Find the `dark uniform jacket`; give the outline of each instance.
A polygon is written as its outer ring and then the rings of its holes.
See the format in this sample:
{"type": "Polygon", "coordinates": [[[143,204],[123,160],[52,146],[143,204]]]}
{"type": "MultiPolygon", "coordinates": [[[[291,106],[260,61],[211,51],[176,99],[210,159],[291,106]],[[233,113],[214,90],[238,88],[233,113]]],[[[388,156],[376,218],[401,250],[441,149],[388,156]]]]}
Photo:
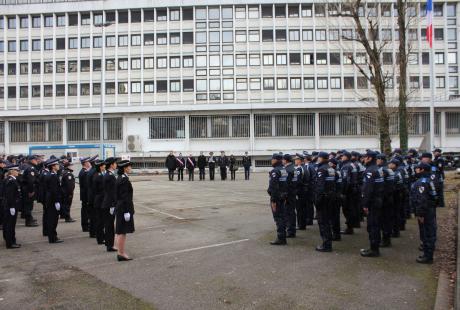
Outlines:
{"type": "Polygon", "coordinates": [[[87,202],[90,204],[94,203],[94,192],[93,181],[93,177],[96,172],[96,170],[93,166],[87,173],[86,178],[86,186],[87,196],[88,194],[87,202]]]}
{"type": "Polygon", "coordinates": [[[227,156],[222,156],[220,157],[219,158],[218,163],[219,167],[223,168],[228,166],[229,165],[229,161],[227,156]]]}
{"type": "Polygon", "coordinates": [[[87,186],[87,170],[84,168],[82,168],[79,174],[78,179],[79,177],[80,193],[80,200],[83,202],[87,202],[88,197],[87,186]]]}
{"type": "Polygon", "coordinates": [[[282,164],[280,164],[272,168],[269,174],[269,186],[267,191],[270,196],[272,202],[277,202],[282,199],[286,199],[288,190],[287,182],[288,174],[286,170],[282,164]]]}
{"type": "Polygon", "coordinates": [[[119,214],[130,213],[132,217],[134,213],[133,196],[133,188],[131,182],[126,174],[121,174],[123,175],[118,176],[116,183],[117,193],[116,211],[118,215],[119,214]]]}
{"type": "Polygon", "coordinates": [[[207,163],[206,158],[204,155],[200,155],[198,158],[198,163],[197,161],[198,168],[202,169],[206,167],[207,163]]]}
{"type": "Polygon", "coordinates": [[[73,171],[66,169],[63,172],[61,182],[62,198],[62,202],[65,204],[71,204],[73,198],[75,186],[75,178],[73,174],[73,171]]]}
{"type": "Polygon", "coordinates": [[[96,172],[93,176],[93,183],[92,181],[93,187],[94,197],[94,201],[93,203],[95,208],[102,208],[102,206],[104,198],[104,174],[100,173],[101,172],[96,172]]]}
{"type": "Polygon", "coordinates": [[[104,197],[103,201],[102,208],[107,209],[114,207],[116,207],[117,195],[116,197],[117,192],[116,187],[116,177],[115,175],[112,171],[108,170],[107,171],[103,178],[104,188],[104,197]]]}
{"type": "Polygon", "coordinates": [[[317,202],[318,201],[326,196],[331,193],[336,192],[337,180],[338,177],[334,168],[330,167],[327,162],[319,165],[316,174],[315,198],[317,202]]]}
{"type": "Polygon", "coordinates": [[[367,168],[364,173],[363,183],[362,190],[362,207],[369,209],[376,206],[380,207],[381,205],[384,192],[384,177],[383,173],[373,161],[367,168]]]}
{"type": "Polygon", "coordinates": [[[421,217],[425,216],[428,210],[428,209],[435,208],[437,194],[433,183],[430,179],[430,173],[424,173],[412,184],[410,194],[411,201],[413,206],[415,206],[415,215],[421,217]]]}
{"type": "Polygon", "coordinates": [[[344,161],[342,164],[341,169],[342,183],[343,193],[346,195],[358,189],[359,183],[359,179],[358,168],[356,164],[350,161],[344,161]]]}
{"type": "Polygon", "coordinates": [[[196,161],[194,157],[192,156],[193,157],[188,157],[186,161],[186,168],[190,170],[193,170],[196,166],[196,161]]]}
{"type": "Polygon", "coordinates": [[[165,161],[165,166],[170,170],[175,170],[176,168],[176,157],[173,155],[168,155],[165,161]]]}
{"type": "Polygon", "coordinates": [[[46,195],[46,206],[49,207],[53,207],[54,209],[54,204],[58,202],[60,203],[62,199],[61,192],[60,184],[58,175],[54,172],[50,172],[50,173],[46,175],[45,179],[46,195]]]}
{"type": "Polygon", "coordinates": [[[23,198],[29,200],[34,200],[36,195],[38,180],[38,173],[36,169],[33,165],[28,164],[24,164],[24,171],[22,177],[22,192],[24,196],[23,198]],[[35,195],[31,196],[32,192],[35,195]]]}
{"type": "Polygon", "coordinates": [[[7,171],[2,168],[0,168],[0,213],[3,209],[3,208],[5,200],[5,191],[6,183],[7,179],[5,174],[6,172],[7,171]]]}
{"type": "Polygon", "coordinates": [[[18,180],[14,177],[13,176],[9,176],[6,180],[5,187],[5,201],[4,208],[5,210],[9,210],[11,208],[15,208],[16,212],[22,207],[22,203],[21,188],[18,180]]]}
{"type": "Polygon", "coordinates": [[[252,163],[251,158],[250,156],[243,156],[242,161],[243,167],[247,168],[251,167],[252,163]]]}
{"type": "Polygon", "coordinates": [[[45,179],[48,174],[49,174],[49,170],[47,168],[43,168],[40,172],[38,179],[39,179],[38,193],[37,198],[38,202],[45,204],[46,200],[46,192],[45,179]]]}

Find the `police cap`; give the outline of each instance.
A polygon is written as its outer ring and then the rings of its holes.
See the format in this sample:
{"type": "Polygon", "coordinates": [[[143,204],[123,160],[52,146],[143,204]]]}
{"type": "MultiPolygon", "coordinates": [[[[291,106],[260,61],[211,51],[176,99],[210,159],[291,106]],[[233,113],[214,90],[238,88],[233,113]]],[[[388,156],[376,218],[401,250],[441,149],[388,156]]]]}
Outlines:
{"type": "Polygon", "coordinates": [[[118,160],[114,157],[110,157],[105,160],[105,165],[109,166],[116,162],[118,160]]]}
{"type": "Polygon", "coordinates": [[[321,158],[327,159],[329,158],[329,154],[326,152],[322,152],[324,151],[318,153],[318,157],[321,158]]]}
{"type": "Polygon", "coordinates": [[[272,156],[272,159],[277,160],[282,160],[283,156],[282,155],[278,153],[274,153],[272,156]]]}
{"type": "Polygon", "coordinates": [[[421,162],[422,163],[420,163],[415,167],[418,168],[419,168],[425,171],[431,171],[431,166],[429,164],[421,162]]]}
{"type": "Polygon", "coordinates": [[[283,157],[283,159],[289,162],[292,162],[292,156],[289,154],[284,154],[283,157]]]}
{"type": "Polygon", "coordinates": [[[421,158],[428,158],[432,159],[432,154],[428,152],[424,152],[423,154],[422,152],[421,158]]]}

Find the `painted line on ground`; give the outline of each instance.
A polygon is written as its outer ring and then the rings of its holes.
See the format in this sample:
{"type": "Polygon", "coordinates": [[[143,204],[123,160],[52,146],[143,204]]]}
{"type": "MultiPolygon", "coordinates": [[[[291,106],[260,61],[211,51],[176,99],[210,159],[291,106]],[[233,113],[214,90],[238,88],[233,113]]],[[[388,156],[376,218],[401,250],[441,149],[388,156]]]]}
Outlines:
{"type": "Polygon", "coordinates": [[[185,218],[180,217],[163,211],[156,209],[147,207],[145,206],[139,205],[136,207],[139,207],[153,212],[149,212],[151,213],[158,213],[171,217],[175,218],[179,220],[185,220],[185,218]]]}

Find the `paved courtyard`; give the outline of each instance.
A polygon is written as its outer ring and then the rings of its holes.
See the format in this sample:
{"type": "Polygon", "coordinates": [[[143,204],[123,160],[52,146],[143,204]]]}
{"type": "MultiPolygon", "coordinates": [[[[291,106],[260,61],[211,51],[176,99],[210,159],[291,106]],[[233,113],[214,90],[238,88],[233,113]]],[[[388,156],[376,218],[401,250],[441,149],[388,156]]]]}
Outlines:
{"type": "MultiPolygon", "coordinates": [[[[308,227],[307,231],[299,231],[297,239],[289,240],[288,247],[274,247],[267,244],[275,237],[274,228],[266,193],[267,173],[254,174],[252,181],[244,181],[239,173],[237,181],[169,182],[166,175],[132,177],[135,194],[135,218],[136,232],[128,236],[127,251],[135,259],[130,262],[118,263],[114,255],[81,232],[79,223],[59,223],[58,233],[65,243],[50,245],[41,236],[41,227],[27,229],[20,220],[17,230],[18,241],[24,245],[20,250],[5,250],[2,242],[0,250],[0,309],[7,309],[82,309],[298,309],[432,309],[437,282],[430,267],[416,264],[418,241],[415,220],[411,220],[401,238],[393,240],[393,248],[382,250],[382,258],[368,259],[359,257],[359,248],[367,246],[367,232],[362,228],[353,236],[344,236],[341,242],[334,243],[334,253],[318,253],[313,250],[320,241],[317,225],[308,227]]],[[[74,218],[79,219],[79,202],[75,200],[72,210],[74,218]]],[[[41,218],[41,207],[36,206],[35,214],[41,218]]]]}

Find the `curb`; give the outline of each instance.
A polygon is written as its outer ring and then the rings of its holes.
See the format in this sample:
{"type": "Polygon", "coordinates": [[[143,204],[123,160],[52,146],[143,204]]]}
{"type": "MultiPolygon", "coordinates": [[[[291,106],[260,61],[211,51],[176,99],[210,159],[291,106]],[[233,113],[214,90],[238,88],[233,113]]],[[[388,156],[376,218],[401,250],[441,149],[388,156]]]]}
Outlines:
{"type": "Polygon", "coordinates": [[[441,270],[439,275],[436,296],[435,301],[434,310],[445,310],[449,309],[449,299],[448,295],[449,289],[449,281],[448,276],[446,272],[441,270]]]}

